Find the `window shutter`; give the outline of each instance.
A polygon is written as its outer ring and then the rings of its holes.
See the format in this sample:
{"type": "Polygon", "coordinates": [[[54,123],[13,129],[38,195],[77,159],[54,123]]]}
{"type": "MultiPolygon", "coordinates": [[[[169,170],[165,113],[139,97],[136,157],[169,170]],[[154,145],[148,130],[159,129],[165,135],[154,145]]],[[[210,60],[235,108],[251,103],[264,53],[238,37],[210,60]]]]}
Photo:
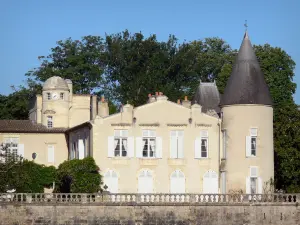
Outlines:
{"type": "Polygon", "coordinates": [[[258,177],[258,168],[256,167],[250,167],[250,177],[258,177]]]}
{"type": "Polygon", "coordinates": [[[132,137],[128,137],[128,157],[134,157],[134,138],[132,137]]]}
{"type": "Polygon", "coordinates": [[[52,145],[48,145],[48,162],[50,163],[54,163],[54,146],[52,145]]]}
{"type": "Polygon", "coordinates": [[[156,137],[156,158],[162,158],[162,138],[160,137],[156,137]]]}
{"type": "Polygon", "coordinates": [[[251,155],[251,136],[246,136],[246,157],[250,157],[251,155]]]}
{"type": "Polygon", "coordinates": [[[142,158],[142,154],[143,144],[142,137],[136,137],[136,157],[138,158],[142,158]]]}
{"type": "Polygon", "coordinates": [[[251,128],[250,131],[250,136],[257,136],[257,130],[259,129],[255,128],[251,128]]]}
{"type": "Polygon", "coordinates": [[[23,159],[24,157],[24,144],[18,144],[18,155],[22,157],[23,159]]]}
{"type": "Polygon", "coordinates": [[[178,158],[184,158],[184,149],[183,136],[179,136],[181,137],[178,137],[178,158]]]}
{"type": "Polygon", "coordinates": [[[85,155],[85,151],[84,146],[83,139],[79,139],[78,142],[78,147],[79,155],[79,159],[83,159],[85,155]]]}
{"type": "Polygon", "coordinates": [[[257,179],[258,183],[257,186],[258,184],[258,189],[257,193],[259,194],[263,194],[263,187],[261,186],[263,186],[261,177],[258,177],[257,179]]]}
{"type": "Polygon", "coordinates": [[[247,177],[246,180],[246,194],[251,194],[250,180],[250,177],[247,177]]]}
{"type": "Polygon", "coordinates": [[[195,141],[194,149],[195,151],[195,157],[196,159],[200,159],[201,157],[201,140],[200,138],[196,138],[195,141]]]}
{"type": "Polygon", "coordinates": [[[175,136],[170,136],[170,158],[177,158],[177,137],[175,136]]]}
{"type": "Polygon", "coordinates": [[[109,136],[108,139],[108,157],[114,157],[114,137],[113,136],[109,136]]]}
{"type": "Polygon", "coordinates": [[[200,136],[203,137],[207,138],[208,136],[208,131],[206,130],[201,130],[200,132],[200,136]]]}

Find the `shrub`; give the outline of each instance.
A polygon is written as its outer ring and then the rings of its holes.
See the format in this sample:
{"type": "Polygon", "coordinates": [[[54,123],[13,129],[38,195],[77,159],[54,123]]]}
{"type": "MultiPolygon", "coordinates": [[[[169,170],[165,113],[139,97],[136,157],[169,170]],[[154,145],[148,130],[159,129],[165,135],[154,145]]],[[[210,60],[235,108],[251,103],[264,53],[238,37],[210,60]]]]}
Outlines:
{"type": "Polygon", "coordinates": [[[40,193],[44,191],[44,187],[50,187],[55,180],[56,176],[56,169],[52,166],[48,167],[44,165],[38,164],[32,161],[26,160],[21,157],[17,155],[12,154],[5,145],[1,144],[0,147],[0,181],[0,192],[7,192],[8,190],[15,189],[15,192],[23,193],[26,192],[36,193],[40,193]]]}
{"type": "Polygon", "coordinates": [[[102,178],[99,172],[99,168],[92,157],[88,157],[81,160],[77,159],[66,161],[59,165],[57,170],[57,174],[55,192],[66,193],[94,193],[100,191],[100,186],[102,182],[102,178]]]}

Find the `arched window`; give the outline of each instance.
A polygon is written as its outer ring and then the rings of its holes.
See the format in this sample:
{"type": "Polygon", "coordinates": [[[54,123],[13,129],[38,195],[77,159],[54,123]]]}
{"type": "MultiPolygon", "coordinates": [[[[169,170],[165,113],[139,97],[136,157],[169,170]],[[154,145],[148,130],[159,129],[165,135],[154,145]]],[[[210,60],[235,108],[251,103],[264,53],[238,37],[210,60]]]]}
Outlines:
{"type": "Polygon", "coordinates": [[[185,177],[183,172],[179,170],[175,170],[171,175],[170,180],[170,192],[173,193],[185,193],[185,177]]]}
{"type": "Polygon", "coordinates": [[[203,179],[203,193],[212,193],[217,194],[218,192],[218,175],[215,171],[209,170],[204,174],[203,179]]]}
{"type": "Polygon", "coordinates": [[[152,172],[149,170],[142,170],[139,175],[138,180],[138,192],[141,193],[153,193],[153,179],[152,172]]]}
{"type": "Polygon", "coordinates": [[[107,190],[108,191],[112,193],[118,193],[118,177],[116,172],[112,170],[110,170],[106,172],[104,176],[104,183],[103,185],[108,187],[107,190]]]}

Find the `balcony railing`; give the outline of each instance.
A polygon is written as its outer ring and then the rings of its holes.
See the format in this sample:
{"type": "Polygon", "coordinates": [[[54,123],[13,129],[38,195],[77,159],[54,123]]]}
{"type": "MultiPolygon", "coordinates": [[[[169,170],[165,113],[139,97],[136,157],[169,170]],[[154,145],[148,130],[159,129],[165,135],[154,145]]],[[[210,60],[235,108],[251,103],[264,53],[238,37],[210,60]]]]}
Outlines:
{"type": "Polygon", "coordinates": [[[186,205],[201,204],[238,204],[243,203],[247,204],[258,203],[281,203],[300,204],[300,194],[269,194],[265,195],[261,194],[250,195],[238,194],[234,195],[226,194],[132,194],[128,193],[120,194],[105,194],[97,193],[93,194],[79,193],[0,193],[0,204],[10,203],[39,204],[55,204],[57,203],[62,204],[67,203],[76,204],[81,203],[110,205],[115,204],[135,205],[138,204],[151,204],[155,205],[162,204],[182,204],[186,205]]]}

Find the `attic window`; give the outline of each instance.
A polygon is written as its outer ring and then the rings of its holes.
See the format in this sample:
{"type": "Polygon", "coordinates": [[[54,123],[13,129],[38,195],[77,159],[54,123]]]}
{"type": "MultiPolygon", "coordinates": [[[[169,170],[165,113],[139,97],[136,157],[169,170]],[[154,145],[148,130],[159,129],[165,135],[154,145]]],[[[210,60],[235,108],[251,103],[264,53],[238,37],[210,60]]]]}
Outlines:
{"type": "Polygon", "coordinates": [[[63,100],[64,98],[64,93],[60,93],[60,99],[63,100]]]}
{"type": "Polygon", "coordinates": [[[51,100],[51,93],[48,92],[47,95],[47,100],[51,100]]]}

